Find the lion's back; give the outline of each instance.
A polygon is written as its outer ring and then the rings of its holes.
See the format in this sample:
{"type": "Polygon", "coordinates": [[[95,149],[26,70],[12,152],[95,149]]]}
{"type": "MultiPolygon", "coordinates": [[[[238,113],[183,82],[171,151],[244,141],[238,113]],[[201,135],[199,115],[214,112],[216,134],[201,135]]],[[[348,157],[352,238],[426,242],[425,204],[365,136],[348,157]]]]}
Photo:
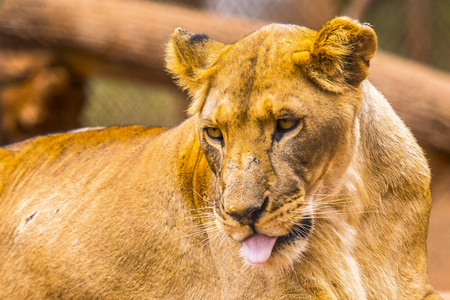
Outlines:
{"type": "Polygon", "coordinates": [[[35,290],[45,290],[48,295],[60,295],[83,298],[93,296],[84,293],[91,289],[78,278],[90,279],[97,288],[95,292],[101,294],[103,289],[116,296],[125,291],[132,296],[134,287],[144,284],[149,273],[154,275],[152,281],[145,286],[150,297],[170,292],[169,285],[168,290],[152,288],[152,284],[170,281],[182,290],[183,271],[171,277],[160,269],[177,269],[182,265],[183,270],[198,273],[187,275],[193,278],[207,276],[208,272],[200,273],[200,269],[209,269],[203,258],[206,250],[193,248],[184,237],[187,233],[182,229],[192,225],[189,221],[190,207],[182,202],[183,196],[178,190],[176,178],[177,159],[180,154],[176,140],[185,139],[184,127],[178,130],[151,129],[140,126],[131,126],[53,135],[34,139],[0,149],[0,177],[3,188],[0,196],[0,296],[16,294],[10,287],[18,291],[35,290]],[[110,278],[123,282],[121,289],[115,295],[110,278]],[[190,258],[179,262],[182,256],[190,258]],[[52,278],[44,276],[51,273],[52,278]]]}
{"type": "Polygon", "coordinates": [[[6,189],[13,186],[17,182],[23,182],[25,176],[35,176],[42,170],[46,174],[53,169],[61,175],[68,171],[70,172],[71,165],[76,166],[85,155],[84,160],[91,158],[91,164],[96,164],[95,157],[98,156],[113,160],[122,154],[116,150],[116,155],[111,151],[106,150],[114,144],[118,147],[122,148],[131,148],[139,142],[144,137],[154,135],[164,130],[164,128],[150,128],[142,126],[116,126],[107,128],[79,130],[71,132],[46,135],[37,137],[0,148],[0,198],[5,198],[6,189]],[[62,161],[66,164],[67,168],[61,166],[62,161]],[[85,154],[89,152],[89,157],[85,154]]]}

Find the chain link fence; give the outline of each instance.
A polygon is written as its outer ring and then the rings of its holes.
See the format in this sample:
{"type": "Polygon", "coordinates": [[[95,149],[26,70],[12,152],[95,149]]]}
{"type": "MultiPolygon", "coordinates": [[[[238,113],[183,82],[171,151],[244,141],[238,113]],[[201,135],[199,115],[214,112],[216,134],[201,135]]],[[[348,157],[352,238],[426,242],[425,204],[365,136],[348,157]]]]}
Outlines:
{"type": "Polygon", "coordinates": [[[131,125],[136,124],[150,126],[172,126],[177,124],[183,120],[184,113],[180,105],[180,101],[188,101],[185,99],[180,99],[180,94],[175,87],[161,86],[131,81],[96,77],[88,80],[86,87],[88,97],[80,116],[80,124],[84,127],[109,126],[118,125],[131,125]]]}

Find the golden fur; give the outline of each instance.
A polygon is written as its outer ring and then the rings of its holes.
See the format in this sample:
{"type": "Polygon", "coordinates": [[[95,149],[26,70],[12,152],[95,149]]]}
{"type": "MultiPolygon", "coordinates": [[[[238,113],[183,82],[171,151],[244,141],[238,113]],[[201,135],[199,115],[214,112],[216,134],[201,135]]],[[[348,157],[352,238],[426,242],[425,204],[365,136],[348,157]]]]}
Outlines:
{"type": "Polygon", "coordinates": [[[223,45],[203,35],[192,35],[180,29],[175,30],[168,48],[167,68],[191,94],[190,118],[176,128],[164,130],[141,127],[117,127],[39,137],[0,150],[0,299],[88,298],[253,299],[438,299],[428,280],[426,267],[426,237],[431,200],[429,187],[430,175],[424,155],[412,135],[379,92],[367,80],[369,61],[376,51],[376,36],[370,27],[346,18],[337,18],[324,25],[319,32],[292,25],[268,25],[231,45],[223,45]],[[255,233],[279,237],[266,263],[254,266],[243,259],[242,243],[255,233]]]}

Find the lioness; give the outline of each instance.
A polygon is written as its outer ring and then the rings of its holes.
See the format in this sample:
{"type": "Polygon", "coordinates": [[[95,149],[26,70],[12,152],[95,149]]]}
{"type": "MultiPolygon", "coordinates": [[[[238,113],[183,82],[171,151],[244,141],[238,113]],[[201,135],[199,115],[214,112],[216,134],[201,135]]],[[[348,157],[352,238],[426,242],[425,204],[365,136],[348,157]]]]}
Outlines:
{"type": "Polygon", "coordinates": [[[163,298],[185,299],[438,299],[427,277],[426,252],[427,227],[431,200],[429,187],[430,175],[424,155],[411,134],[380,93],[366,79],[370,60],[377,49],[376,35],[370,27],[347,18],[337,18],[325,24],[319,32],[294,25],[269,25],[228,46],[204,36],[176,29],[168,46],[167,68],[192,96],[189,119],[173,129],[154,129],[137,126],[90,130],[35,138],[0,150],[0,299],[76,298],[133,299],[163,298]]]}

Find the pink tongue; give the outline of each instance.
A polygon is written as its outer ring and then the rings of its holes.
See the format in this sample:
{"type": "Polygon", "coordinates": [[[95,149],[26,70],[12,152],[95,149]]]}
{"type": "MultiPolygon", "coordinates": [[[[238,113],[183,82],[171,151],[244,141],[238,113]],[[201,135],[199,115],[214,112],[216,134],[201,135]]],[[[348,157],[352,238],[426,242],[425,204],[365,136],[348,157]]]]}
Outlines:
{"type": "Polygon", "coordinates": [[[250,263],[255,264],[261,264],[266,262],[269,258],[271,254],[274,245],[277,239],[276,237],[270,237],[260,234],[255,234],[244,241],[243,242],[243,250],[245,259],[250,263]]]}

